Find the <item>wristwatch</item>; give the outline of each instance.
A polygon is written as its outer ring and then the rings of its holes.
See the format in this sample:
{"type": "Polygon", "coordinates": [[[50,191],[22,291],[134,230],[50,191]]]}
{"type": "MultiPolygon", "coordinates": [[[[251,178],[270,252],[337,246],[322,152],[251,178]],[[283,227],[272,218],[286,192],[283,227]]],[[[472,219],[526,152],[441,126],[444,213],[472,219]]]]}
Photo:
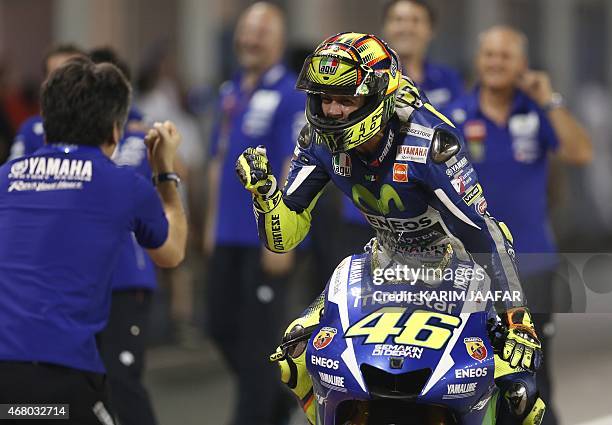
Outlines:
{"type": "Polygon", "coordinates": [[[564,106],[565,102],[563,97],[560,93],[556,92],[554,92],[551,97],[551,99],[543,108],[544,111],[547,112],[564,106]]]}
{"type": "Polygon", "coordinates": [[[170,173],[162,173],[155,175],[153,175],[152,180],[154,186],[156,186],[161,183],[171,181],[175,183],[176,187],[178,187],[181,181],[179,175],[176,173],[172,172],[170,173]]]}

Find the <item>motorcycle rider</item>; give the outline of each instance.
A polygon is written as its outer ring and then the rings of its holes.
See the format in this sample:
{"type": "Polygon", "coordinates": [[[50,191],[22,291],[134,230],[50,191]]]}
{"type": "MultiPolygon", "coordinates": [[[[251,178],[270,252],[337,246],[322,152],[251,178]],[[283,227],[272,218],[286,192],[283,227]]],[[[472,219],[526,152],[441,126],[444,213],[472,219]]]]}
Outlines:
{"type": "MultiPolygon", "coordinates": [[[[355,33],[341,33],[323,41],[306,60],[296,86],[308,94],[306,113],[308,124],[304,127],[298,140],[287,181],[282,191],[275,179],[263,148],[249,148],[237,159],[236,170],[245,188],[253,193],[253,202],[260,238],[267,248],[275,252],[287,252],[301,242],[309,231],[312,211],[321,192],[330,180],[353,201],[376,231],[377,237],[370,245],[372,270],[383,264],[400,263],[445,268],[456,258],[473,259],[485,269],[497,291],[522,291],[515,267],[511,234],[505,225],[495,220],[486,210],[486,201],[474,170],[466,157],[465,143],[451,121],[435,109],[408,78],[403,76],[397,55],[377,36],[355,33]]],[[[544,404],[537,396],[533,372],[526,378],[525,372],[536,370],[541,361],[541,348],[527,308],[523,301],[505,301],[501,316],[507,328],[500,357],[504,364],[496,367],[496,378],[518,372],[529,381],[524,403],[508,403],[510,420],[538,424],[544,412],[544,404]]],[[[309,420],[315,422],[311,380],[306,370],[304,343],[272,357],[280,361],[283,380],[297,396],[309,420]]],[[[285,336],[285,342],[292,340],[302,329],[317,324],[325,298],[319,297],[303,316],[291,324],[285,336]]],[[[516,396],[509,385],[501,390],[509,400],[516,396]]]]}

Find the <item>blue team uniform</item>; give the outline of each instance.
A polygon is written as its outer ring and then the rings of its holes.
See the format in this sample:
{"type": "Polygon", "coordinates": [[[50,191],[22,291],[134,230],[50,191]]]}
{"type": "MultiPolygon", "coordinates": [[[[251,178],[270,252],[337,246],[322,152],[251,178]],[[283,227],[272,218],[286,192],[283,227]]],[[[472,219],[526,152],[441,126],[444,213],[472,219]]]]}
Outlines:
{"type": "MultiPolygon", "coordinates": [[[[463,94],[463,82],[459,74],[453,69],[427,60],[424,65],[424,80],[417,85],[425,94],[431,103],[439,109],[443,108],[449,103],[463,94]]],[[[367,226],[367,222],[357,208],[354,207],[350,200],[343,198],[342,213],[346,222],[367,226]]]]}
{"type": "Polygon", "coordinates": [[[439,64],[426,61],[424,65],[424,80],[417,85],[422,89],[431,103],[439,109],[443,108],[451,102],[459,97],[463,94],[463,82],[459,74],[453,69],[439,64]]]}
{"type": "MultiPolygon", "coordinates": [[[[155,289],[157,280],[155,267],[149,255],[138,243],[133,232],[124,244],[112,277],[112,286],[114,290],[147,289],[151,291],[155,289]]],[[[144,133],[135,131],[128,131],[124,135],[112,159],[117,165],[131,168],[150,182],[152,172],[147,157],[146,147],[144,143],[144,133]]]]}
{"type": "Polygon", "coordinates": [[[284,65],[276,65],[264,74],[257,86],[251,93],[240,89],[241,73],[221,86],[219,106],[220,115],[216,121],[211,138],[211,156],[221,155],[224,159],[222,166],[218,196],[218,210],[223,212],[217,216],[216,245],[231,245],[256,247],[260,245],[256,230],[252,225],[252,215],[250,211],[251,197],[243,188],[235,176],[235,160],[247,147],[261,145],[265,146],[273,170],[281,171],[285,160],[291,157],[297,135],[304,122],[305,96],[294,89],[296,75],[287,70],[284,65]]]}
{"type": "Polygon", "coordinates": [[[547,185],[548,167],[547,154],[558,147],[559,142],[549,120],[539,106],[523,92],[516,90],[507,126],[501,127],[485,116],[479,108],[479,88],[459,99],[448,107],[447,112],[465,136],[471,160],[478,174],[480,180],[487,189],[487,201],[490,208],[497,212],[499,218],[508,224],[513,233],[516,252],[522,255],[519,262],[520,271],[527,275],[553,268],[557,262],[555,254],[556,250],[547,214],[547,185]],[[532,256],[537,253],[545,255],[532,256]]]}
{"type": "MultiPolygon", "coordinates": [[[[135,289],[147,289],[154,290],[156,286],[156,279],[155,268],[149,256],[131,235],[125,242],[112,278],[113,288],[118,290],[135,289]]],[[[146,156],[146,148],[143,141],[144,137],[143,133],[127,130],[124,135],[113,158],[118,165],[131,167],[138,173],[148,180],[152,174],[146,156]]],[[[10,159],[14,159],[31,154],[44,145],[44,131],[42,117],[37,115],[25,121],[21,126],[16,136],[11,149],[10,159]]],[[[143,116],[136,108],[131,107],[128,114],[128,121],[142,121],[143,116]]]]}
{"type": "Polygon", "coordinates": [[[45,362],[103,374],[104,368],[97,350],[95,335],[105,327],[111,294],[110,279],[122,246],[132,231],[141,246],[153,249],[162,245],[167,238],[168,226],[159,197],[151,183],[129,169],[118,167],[96,147],[59,145],[45,145],[32,155],[8,162],[0,170],[0,273],[0,360],[45,362]]]}
{"type": "Polygon", "coordinates": [[[485,268],[497,290],[522,292],[514,262],[514,254],[507,229],[489,215],[483,189],[475,171],[467,157],[466,147],[460,134],[446,118],[421,107],[410,114],[407,123],[396,117],[389,122],[377,152],[367,160],[354,149],[333,155],[324,144],[316,142],[316,136],[305,127],[283,192],[282,203],[267,213],[257,215],[261,240],[271,249],[278,252],[288,251],[307,234],[315,201],[330,180],[347,196],[364,215],[369,225],[376,230],[378,242],[390,252],[404,255],[407,260],[422,264],[442,261],[449,253],[457,259],[469,259],[469,253],[485,268]],[[433,143],[437,140],[445,151],[445,144],[456,146],[456,153],[442,162],[435,160],[433,143]]]}
{"type": "Polygon", "coordinates": [[[207,291],[207,323],[209,335],[224,355],[231,372],[235,375],[239,390],[237,396],[239,409],[234,410],[232,423],[257,423],[270,422],[278,389],[275,385],[275,371],[266,364],[267,348],[274,345],[281,330],[286,302],[287,276],[269,276],[261,267],[262,250],[253,221],[251,195],[243,189],[235,175],[235,160],[248,146],[265,145],[272,168],[281,172],[285,161],[291,157],[297,135],[304,121],[305,96],[294,89],[296,76],[279,63],[263,74],[253,89],[248,91],[241,87],[242,73],[238,72],[232,79],[221,85],[217,115],[212,133],[210,154],[221,162],[218,189],[217,215],[215,233],[215,250],[210,260],[207,291]],[[255,316],[260,321],[262,330],[255,335],[241,324],[251,322],[255,316]],[[227,277],[231,277],[232,285],[228,286],[227,277]],[[248,369],[239,366],[248,363],[248,369]],[[231,317],[226,316],[228,311],[232,312],[231,317]],[[240,298],[237,304],[235,294],[240,298]]]}
{"type": "Polygon", "coordinates": [[[9,160],[15,159],[32,153],[44,145],[44,132],[42,116],[36,115],[27,119],[19,128],[12,144],[10,153],[9,160]]]}

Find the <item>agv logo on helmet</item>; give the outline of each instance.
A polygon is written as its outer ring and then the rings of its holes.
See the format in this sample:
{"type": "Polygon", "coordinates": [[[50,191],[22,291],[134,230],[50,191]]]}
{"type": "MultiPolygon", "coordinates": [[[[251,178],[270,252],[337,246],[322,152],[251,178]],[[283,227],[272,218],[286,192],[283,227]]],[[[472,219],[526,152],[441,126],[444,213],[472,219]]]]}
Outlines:
{"type": "Polygon", "coordinates": [[[338,69],[339,63],[340,63],[338,59],[336,58],[330,57],[326,57],[321,60],[319,64],[319,71],[321,74],[325,74],[334,75],[338,69]]]}

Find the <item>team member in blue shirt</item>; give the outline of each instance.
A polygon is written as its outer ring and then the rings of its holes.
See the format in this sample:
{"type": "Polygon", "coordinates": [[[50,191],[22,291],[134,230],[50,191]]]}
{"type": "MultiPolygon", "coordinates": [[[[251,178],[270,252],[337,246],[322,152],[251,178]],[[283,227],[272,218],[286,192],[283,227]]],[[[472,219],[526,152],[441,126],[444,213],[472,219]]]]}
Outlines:
{"type": "Polygon", "coordinates": [[[147,135],[146,142],[157,189],[131,169],[117,167],[110,159],[117,146],[127,117],[131,88],[122,73],[112,64],[94,64],[86,58],[74,58],[50,74],[41,89],[41,107],[47,144],[32,154],[0,166],[0,290],[3,295],[0,299],[0,403],[65,403],[70,405],[70,423],[87,424],[113,423],[103,364],[96,345],[95,335],[103,329],[108,318],[111,290],[111,276],[121,252],[120,248],[131,231],[156,264],[162,267],[174,267],[183,260],[186,240],[187,224],[176,186],[177,176],[172,171],[180,136],[173,123],[156,124],[147,135]]]}
{"type": "Polygon", "coordinates": [[[286,257],[262,249],[252,217],[250,195],[243,190],[234,173],[235,159],[247,146],[263,144],[268,150],[271,163],[281,171],[288,162],[295,147],[294,141],[304,121],[305,97],[294,90],[295,76],[281,62],[284,46],[284,16],[277,7],[265,2],[259,2],[248,8],[240,18],[235,35],[236,55],[241,68],[240,72],[220,87],[220,112],[212,133],[210,173],[209,177],[211,198],[207,226],[207,250],[211,255],[209,268],[207,308],[208,326],[210,334],[221,351],[237,382],[237,400],[232,423],[236,425],[273,424],[272,410],[282,388],[277,384],[277,371],[266,361],[269,344],[274,344],[282,330],[282,323],[285,319],[287,282],[293,261],[292,255],[286,257]]]}
{"type": "MultiPolygon", "coordinates": [[[[9,158],[11,160],[34,152],[44,144],[43,137],[44,133],[42,119],[41,115],[34,115],[22,123],[16,134],[11,147],[9,158]]],[[[71,58],[81,56],[87,55],[81,48],[73,44],[66,43],[52,46],[45,55],[42,62],[42,69],[45,79],[52,72],[71,58]]]]}
{"type": "MultiPolygon", "coordinates": [[[[547,182],[550,152],[568,164],[583,165],[591,160],[592,148],[588,135],[564,106],[559,95],[553,92],[549,77],[544,73],[529,70],[527,60],[527,40],[524,35],[509,27],[494,27],[481,34],[476,61],[478,84],[474,90],[450,105],[447,112],[463,133],[467,142],[471,160],[486,191],[487,203],[512,230],[521,278],[537,327],[542,330],[543,344],[545,352],[552,333],[551,315],[554,271],[557,264],[556,250],[548,219],[547,182]]],[[[538,375],[538,382],[544,399],[551,407],[548,361],[538,375]]],[[[543,420],[545,424],[557,423],[552,408],[543,420]]]]}
{"type": "Polygon", "coordinates": [[[436,14],[430,3],[425,0],[391,0],[385,6],[383,13],[383,32],[390,45],[398,54],[407,74],[425,93],[432,104],[439,108],[443,107],[463,93],[463,82],[459,74],[452,68],[430,61],[427,57],[429,46],[435,34],[436,20],[436,14]]]}
{"type": "MultiPolygon", "coordinates": [[[[98,336],[99,349],[108,374],[115,411],[123,425],[140,424],[155,424],[155,417],[148,394],[142,383],[142,376],[144,369],[144,355],[152,291],[156,288],[156,271],[150,258],[131,233],[123,244],[116,268],[112,275],[113,292],[110,317],[107,328],[98,336]]],[[[124,134],[112,159],[119,165],[132,167],[138,173],[147,179],[151,179],[151,170],[146,158],[146,147],[143,142],[145,134],[140,112],[132,106],[128,113],[128,121],[124,129],[124,134]]],[[[33,153],[44,145],[44,133],[42,117],[37,115],[24,122],[14,142],[12,152],[14,158],[33,153]]],[[[73,57],[86,55],[74,45],[66,44],[57,46],[51,49],[44,61],[45,76],[73,57]]],[[[110,62],[117,66],[130,81],[129,67],[109,48],[98,48],[90,51],[89,56],[95,63],[110,62]]]]}
{"type": "MultiPolygon", "coordinates": [[[[148,333],[152,295],[157,285],[156,273],[154,265],[148,254],[138,243],[132,232],[124,243],[112,279],[112,296],[111,311],[107,327],[98,336],[98,345],[109,379],[113,406],[121,425],[152,425],[156,423],[154,411],[147,391],[142,383],[146,342],[148,333]]],[[[145,127],[140,112],[131,105],[128,115],[128,123],[125,127],[124,134],[112,159],[116,164],[131,168],[149,181],[153,175],[146,157],[146,147],[143,141],[145,135],[143,131],[145,127]]],[[[95,63],[109,62],[117,66],[130,81],[130,71],[126,63],[110,48],[96,48],[88,54],[95,63]]]]}
{"type": "MultiPolygon", "coordinates": [[[[390,0],[385,5],[383,11],[383,29],[384,37],[392,48],[397,52],[404,67],[404,73],[409,76],[426,95],[431,103],[438,108],[442,108],[462,94],[463,90],[463,81],[456,71],[446,66],[430,61],[427,57],[428,48],[433,38],[436,25],[436,14],[431,4],[425,0],[390,0]]],[[[372,231],[360,212],[352,204],[347,198],[343,198],[343,217],[346,223],[341,245],[338,261],[351,253],[355,246],[363,246],[373,235],[372,231]]]]}

